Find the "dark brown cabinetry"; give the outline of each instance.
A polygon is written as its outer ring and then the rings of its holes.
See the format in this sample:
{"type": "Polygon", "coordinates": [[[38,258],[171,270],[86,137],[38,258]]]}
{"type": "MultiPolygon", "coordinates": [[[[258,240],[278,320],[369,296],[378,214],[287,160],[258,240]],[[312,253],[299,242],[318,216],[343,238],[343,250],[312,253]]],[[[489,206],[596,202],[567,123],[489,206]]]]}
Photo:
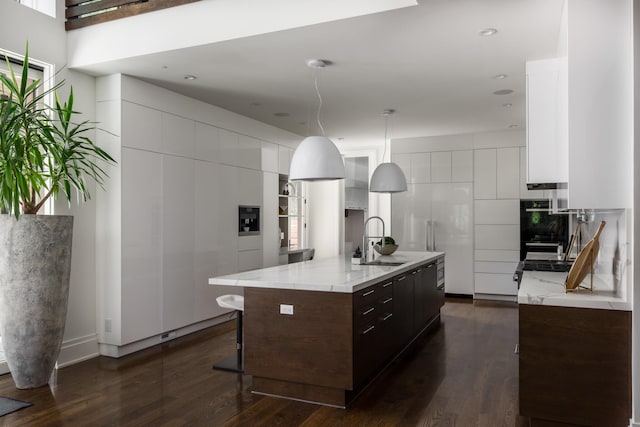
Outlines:
{"type": "Polygon", "coordinates": [[[352,294],[342,293],[255,288],[245,287],[245,373],[253,376],[253,390],[257,392],[344,407],[390,362],[438,316],[440,305],[435,294],[437,278],[435,261],[371,285],[352,294]],[[282,303],[293,307],[293,315],[284,315],[280,313],[282,303]]]}
{"type": "Polygon", "coordinates": [[[613,427],[628,426],[631,413],[631,312],[625,311],[561,307],[521,304],[519,308],[519,372],[520,414],[532,418],[532,425],[548,425],[552,422],[569,425],[613,427]]]}

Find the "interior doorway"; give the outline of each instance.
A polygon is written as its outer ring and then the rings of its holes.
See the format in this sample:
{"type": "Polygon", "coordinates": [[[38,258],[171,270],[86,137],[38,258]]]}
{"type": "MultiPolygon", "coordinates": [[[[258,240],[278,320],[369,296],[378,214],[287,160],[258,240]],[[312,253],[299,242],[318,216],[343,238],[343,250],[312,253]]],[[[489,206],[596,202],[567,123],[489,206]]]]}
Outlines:
{"type": "Polygon", "coordinates": [[[362,246],[364,231],[364,221],[368,217],[369,195],[368,187],[369,173],[369,158],[365,156],[360,156],[356,157],[347,157],[344,159],[345,165],[345,254],[351,256],[358,246],[362,246]]]}

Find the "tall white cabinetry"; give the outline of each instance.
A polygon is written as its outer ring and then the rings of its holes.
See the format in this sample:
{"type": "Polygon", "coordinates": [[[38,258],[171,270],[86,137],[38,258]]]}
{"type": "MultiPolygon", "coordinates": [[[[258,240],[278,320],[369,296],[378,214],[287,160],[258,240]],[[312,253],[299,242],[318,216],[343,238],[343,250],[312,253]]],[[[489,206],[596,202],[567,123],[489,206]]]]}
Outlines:
{"type": "Polygon", "coordinates": [[[119,162],[111,169],[107,192],[97,193],[97,264],[99,337],[101,353],[117,357],[159,342],[219,322],[214,318],[228,311],[219,307],[214,299],[228,290],[208,285],[208,278],[278,263],[277,223],[263,209],[274,210],[277,200],[278,145],[205,123],[198,117],[201,107],[199,103],[129,77],[116,75],[98,79],[97,119],[111,134],[100,132],[97,139],[119,162]],[[261,235],[239,236],[238,205],[262,206],[261,235]],[[180,105],[180,111],[172,111],[167,105],[180,105]],[[262,239],[268,236],[270,245],[262,239]]]}
{"type": "Polygon", "coordinates": [[[537,184],[568,183],[568,119],[567,108],[568,102],[567,57],[532,61],[526,62],[527,120],[527,182],[537,184]]]}
{"type": "Polygon", "coordinates": [[[595,1],[569,0],[563,22],[567,31],[561,31],[559,43],[562,57],[536,61],[527,62],[528,168],[528,181],[533,183],[556,182],[568,182],[568,207],[572,209],[590,208],[595,209],[628,208],[632,205],[633,99],[633,55],[632,0],[595,1]],[[592,31],[596,24],[599,31],[592,31]]]}
{"type": "Polygon", "coordinates": [[[452,294],[473,295],[473,187],[469,165],[472,157],[471,150],[454,154],[450,151],[412,154],[393,154],[393,161],[399,164],[408,180],[408,192],[392,194],[392,234],[399,246],[400,250],[420,251],[433,250],[445,252],[446,292],[452,294]],[[435,248],[430,246],[429,239],[435,240],[435,248]]]}
{"type": "Polygon", "coordinates": [[[474,268],[475,298],[510,299],[517,295],[517,283],[512,280],[519,258],[520,241],[519,212],[520,186],[520,149],[517,145],[519,141],[515,138],[512,142],[515,147],[486,148],[474,151],[474,166],[476,187],[480,189],[474,196],[475,259],[474,268]]]}

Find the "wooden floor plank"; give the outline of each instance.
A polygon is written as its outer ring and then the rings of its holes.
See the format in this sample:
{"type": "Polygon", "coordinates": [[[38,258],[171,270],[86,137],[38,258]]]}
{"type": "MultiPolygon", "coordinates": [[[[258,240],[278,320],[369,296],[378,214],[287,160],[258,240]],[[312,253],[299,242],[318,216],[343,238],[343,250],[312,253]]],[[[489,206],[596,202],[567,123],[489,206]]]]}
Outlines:
{"type": "Polygon", "coordinates": [[[423,338],[396,361],[345,410],[251,394],[251,377],[211,369],[212,364],[233,352],[235,347],[235,322],[231,322],[154,347],[120,359],[101,357],[59,370],[54,385],[34,390],[16,390],[9,374],[0,378],[0,395],[31,402],[33,406],[0,418],[0,426],[146,426],[163,427],[186,426],[296,426],[313,427],[378,426],[383,427],[404,426],[445,427],[494,426],[522,427],[528,424],[518,414],[518,362],[513,350],[517,341],[518,313],[516,304],[448,299],[442,311],[442,326],[423,338]]]}

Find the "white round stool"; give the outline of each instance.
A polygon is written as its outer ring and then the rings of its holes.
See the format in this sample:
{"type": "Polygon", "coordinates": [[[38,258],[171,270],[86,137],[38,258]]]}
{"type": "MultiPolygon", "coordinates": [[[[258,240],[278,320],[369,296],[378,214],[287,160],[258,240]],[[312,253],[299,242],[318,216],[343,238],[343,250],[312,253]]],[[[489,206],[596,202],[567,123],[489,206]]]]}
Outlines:
{"type": "Polygon", "coordinates": [[[217,297],[216,300],[220,307],[236,310],[237,324],[237,334],[236,347],[237,351],[236,355],[224,359],[212,367],[215,369],[242,373],[244,372],[243,361],[243,324],[244,296],[229,294],[217,297]]]}

